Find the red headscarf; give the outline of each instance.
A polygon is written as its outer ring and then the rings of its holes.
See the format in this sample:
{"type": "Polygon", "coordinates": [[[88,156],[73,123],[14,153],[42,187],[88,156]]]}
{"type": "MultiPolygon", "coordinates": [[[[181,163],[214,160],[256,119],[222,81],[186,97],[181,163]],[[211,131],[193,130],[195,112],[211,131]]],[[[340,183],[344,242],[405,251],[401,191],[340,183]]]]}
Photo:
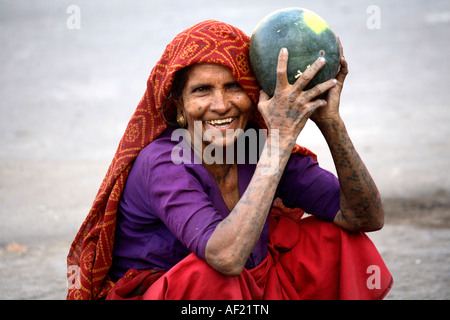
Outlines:
{"type": "MultiPolygon", "coordinates": [[[[112,262],[117,207],[132,163],[142,149],[160,135],[167,125],[160,113],[160,109],[170,91],[176,71],[196,63],[217,63],[230,67],[233,75],[252,100],[257,104],[260,90],[256,80],[251,71],[248,56],[250,38],[240,30],[232,26],[218,21],[209,20],[200,23],[180,33],[166,48],[161,58],[153,69],[147,82],[147,89],[128,125],[90,211],[73,242],[67,258],[68,299],[98,299],[106,296],[114,284],[107,275],[112,262]]],[[[305,148],[296,145],[293,151],[316,158],[314,154],[305,148]]],[[[262,128],[266,128],[261,116],[255,107],[255,112],[252,117],[262,128]]]]}

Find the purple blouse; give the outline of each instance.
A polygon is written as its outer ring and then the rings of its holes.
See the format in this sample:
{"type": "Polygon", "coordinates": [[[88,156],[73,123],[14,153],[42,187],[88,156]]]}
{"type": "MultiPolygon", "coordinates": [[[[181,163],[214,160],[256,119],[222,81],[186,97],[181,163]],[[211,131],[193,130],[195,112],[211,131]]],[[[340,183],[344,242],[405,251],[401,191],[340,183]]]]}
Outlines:
{"type": "MultiPolygon", "coordinates": [[[[140,152],[134,163],[127,179],[118,209],[113,256],[113,263],[109,274],[115,281],[130,269],[169,269],[192,252],[204,259],[206,243],[216,227],[230,212],[223,199],[218,186],[214,178],[204,165],[195,163],[193,152],[190,156],[192,161],[186,163],[176,164],[172,161],[171,152],[180,142],[170,140],[174,129],[169,127],[154,141],[140,152]]],[[[300,208],[325,220],[332,221],[339,209],[339,184],[337,178],[331,173],[321,168],[308,156],[293,154],[290,158],[276,192],[276,197],[280,197],[286,206],[292,208],[300,208]]],[[[255,267],[267,256],[269,224],[267,219],[259,240],[246,264],[247,269],[255,267]]],[[[256,164],[238,164],[238,178],[239,194],[243,195],[255,170],[256,164]]]]}

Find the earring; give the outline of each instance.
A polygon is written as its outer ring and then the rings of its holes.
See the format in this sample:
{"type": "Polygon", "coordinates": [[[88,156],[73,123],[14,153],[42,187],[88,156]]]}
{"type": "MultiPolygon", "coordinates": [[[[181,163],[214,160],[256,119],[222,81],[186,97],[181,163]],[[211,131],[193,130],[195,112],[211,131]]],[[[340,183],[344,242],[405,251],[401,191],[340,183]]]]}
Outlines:
{"type": "Polygon", "coordinates": [[[186,126],[186,121],[184,117],[181,113],[182,112],[178,112],[177,115],[177,122],[180,127],[183,128],[186,126]]]}

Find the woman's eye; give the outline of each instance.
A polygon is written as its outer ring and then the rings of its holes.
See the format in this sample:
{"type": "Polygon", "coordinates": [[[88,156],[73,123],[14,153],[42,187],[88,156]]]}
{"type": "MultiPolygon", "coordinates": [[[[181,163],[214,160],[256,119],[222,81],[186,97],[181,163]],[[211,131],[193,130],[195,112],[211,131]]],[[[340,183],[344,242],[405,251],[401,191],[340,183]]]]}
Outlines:
{"type": "Polygon", "coordinates": [[[237,82],[233,83],[232,83],[228,85],[228,88],[231,89],[242,89],[241,85],[237,82]]]}
{"type": "Polygon", "coordinates": [[[208,87],[206,86],[201,86],[196,88],[192,91],[195,92],[201,93],[207,91],[208,87]]]}

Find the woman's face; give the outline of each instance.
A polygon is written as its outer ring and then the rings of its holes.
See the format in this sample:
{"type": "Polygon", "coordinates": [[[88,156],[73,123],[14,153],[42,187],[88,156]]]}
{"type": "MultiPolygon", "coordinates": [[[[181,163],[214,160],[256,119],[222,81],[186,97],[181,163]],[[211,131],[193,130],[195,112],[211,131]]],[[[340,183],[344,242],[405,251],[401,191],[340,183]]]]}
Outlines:
{"type": "Polygon", "coordinates": [[[218,147],[225,147],[234,144],[237,138],[236,130],[240,129],[244,130],[248,122],[249,116],[253,106],[253,102],[244,90],[235,79],[230,68],[219,64],[202,63],[204,64],[196,64],[190,67],[187,72],[187,77],[182,94],[182,100],[178,106],[180,110],[187,122],[187,127],[192,139],[202,139],[202,150],[211,143],[218,147]],[[199,128],[201,127],[201,137],[194,136],[194,124],[198,125],[195,133],[200,134],[199,128]]]}

